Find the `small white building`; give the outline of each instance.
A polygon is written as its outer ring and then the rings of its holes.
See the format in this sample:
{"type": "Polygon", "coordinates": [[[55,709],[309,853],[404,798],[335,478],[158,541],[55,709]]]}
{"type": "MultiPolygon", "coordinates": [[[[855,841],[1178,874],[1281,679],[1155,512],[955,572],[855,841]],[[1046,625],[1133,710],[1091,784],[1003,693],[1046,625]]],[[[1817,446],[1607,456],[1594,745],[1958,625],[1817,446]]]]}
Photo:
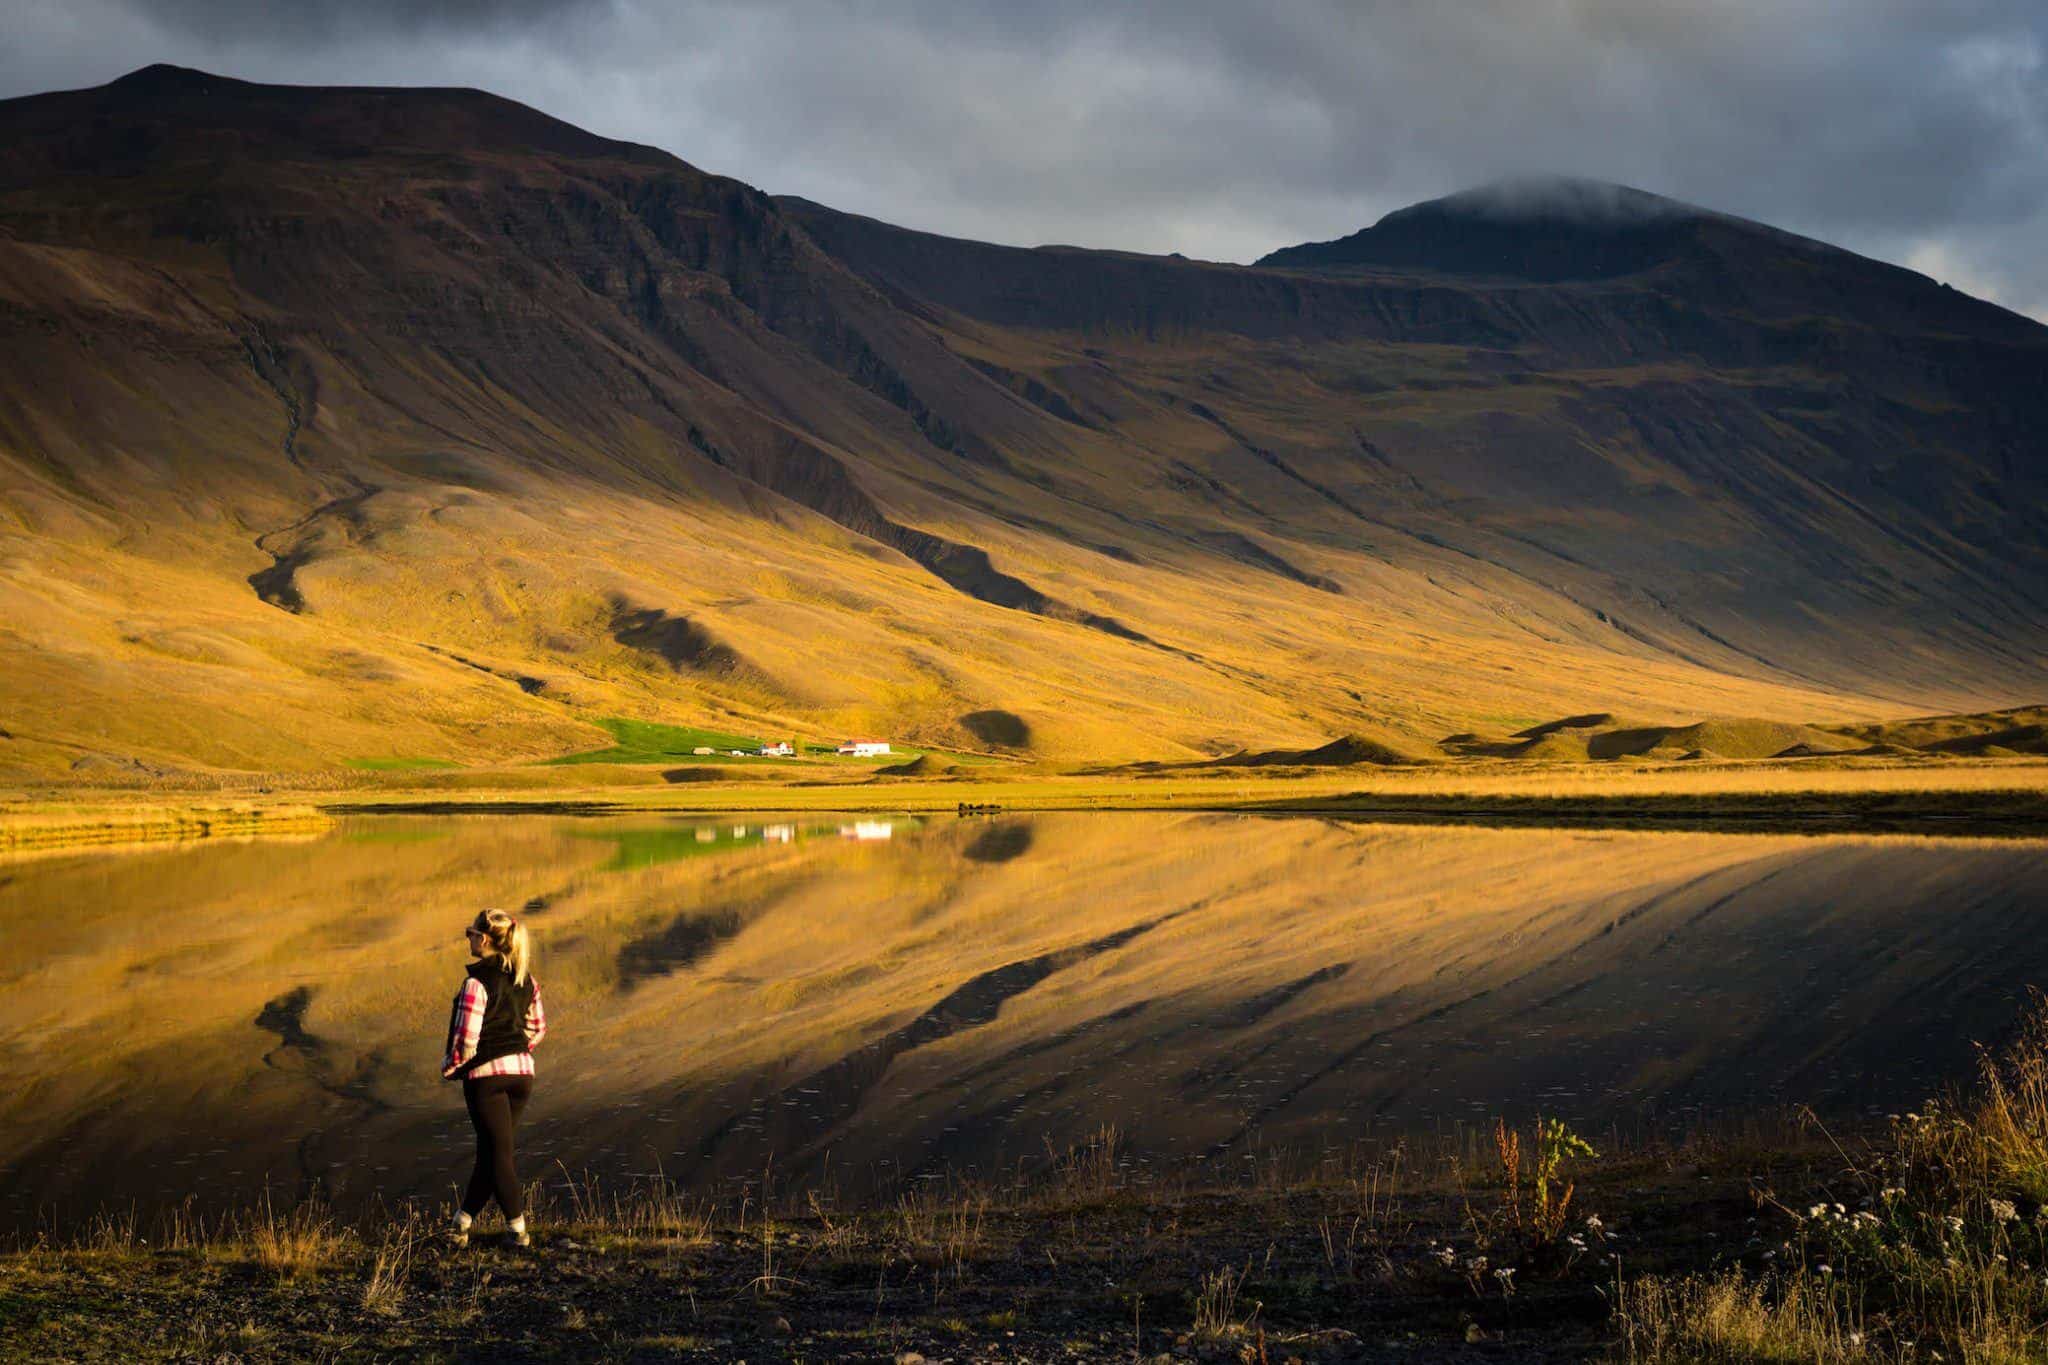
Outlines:
{"type": "Polygon", "coordinates": [[[860,757],[885,756],[891,754],[891,747],[887,742],[871,741],[847,741],[838,746],[837,752],[841,755],[860,757]]]}
{"type": "Polygon", "coordinates": [[[795,749],[791,743],[785,741],[777,743],[763,745],[757,750],[758,756],[781,757],[795,757],[795,749]]]}

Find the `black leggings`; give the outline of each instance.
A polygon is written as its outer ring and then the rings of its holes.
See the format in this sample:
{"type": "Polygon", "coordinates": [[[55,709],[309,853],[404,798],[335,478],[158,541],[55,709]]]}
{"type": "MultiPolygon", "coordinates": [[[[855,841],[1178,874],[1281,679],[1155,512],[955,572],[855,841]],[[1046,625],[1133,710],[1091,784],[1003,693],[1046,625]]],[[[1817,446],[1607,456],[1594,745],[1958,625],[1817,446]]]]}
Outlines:
{"type": "Polygon", "coordinates": [[[460,1207],[474,1217],[482,1212],[494,1194],[507,1220],[519,1217],[523,1210],[522,1193],[515,1168],[515,1132],[518,1120],[531,1094],[533,1079],[530,1075],[498,1075],[463,1081],[464,1100],[478,1141],[475,1163],[460,1207]]]}

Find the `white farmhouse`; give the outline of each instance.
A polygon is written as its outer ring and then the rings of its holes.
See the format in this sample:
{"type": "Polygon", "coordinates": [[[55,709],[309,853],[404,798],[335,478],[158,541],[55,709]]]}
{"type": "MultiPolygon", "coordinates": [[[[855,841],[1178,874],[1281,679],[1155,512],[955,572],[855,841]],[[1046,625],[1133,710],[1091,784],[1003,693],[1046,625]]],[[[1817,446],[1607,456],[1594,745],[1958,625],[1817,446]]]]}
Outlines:
{"type": "Polygon", "coordinates": [[[871,741],[847,741],[838,746],[837,752],[841,755],[859,757],[885,756],[891,754],[891,747],[887,742],[871,741]]]}

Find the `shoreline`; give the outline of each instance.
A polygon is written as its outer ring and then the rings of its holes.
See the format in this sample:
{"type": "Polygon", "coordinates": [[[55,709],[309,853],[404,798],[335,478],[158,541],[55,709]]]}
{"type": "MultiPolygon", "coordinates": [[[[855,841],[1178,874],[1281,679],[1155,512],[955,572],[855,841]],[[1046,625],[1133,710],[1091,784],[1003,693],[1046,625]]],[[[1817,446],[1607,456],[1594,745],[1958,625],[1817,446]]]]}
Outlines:
{"type": "Polygon", "coordinates": [[[1000,778],[740,781],[662,784],[659,771],[608,773],[605,785],[496,786],[472,780],[307,789],[229,798],[181,800],[169,792],[115,790],[14,792],[0,803],[0,856],[73,847],[105,847],[229,837],[316,836],[343,818],[388,815],[704,816],[814,813],[987,815],[1086,811],[1239,813],[1392,823],[1786,834],[1885,834],[2002,839],[2048,838],[2048,764],[1988,769],[1979,767],[1789,770],[1780,767],[1677,774],[1642,769],[1593,775],[1546,773],[1296,773],[1247,779],[1240,774],[1161,775],[1047,774],[1000,778]]]}
{"type": "Polygon", "coordinates": [[[47,809],[0,809],[0,856],[33,854],[71,848],[140,845],[228,838],[316,836],[334,827],[334,817],[308,803],[169,804],[154,801],[147,805],[65,805],[47,809]]]}

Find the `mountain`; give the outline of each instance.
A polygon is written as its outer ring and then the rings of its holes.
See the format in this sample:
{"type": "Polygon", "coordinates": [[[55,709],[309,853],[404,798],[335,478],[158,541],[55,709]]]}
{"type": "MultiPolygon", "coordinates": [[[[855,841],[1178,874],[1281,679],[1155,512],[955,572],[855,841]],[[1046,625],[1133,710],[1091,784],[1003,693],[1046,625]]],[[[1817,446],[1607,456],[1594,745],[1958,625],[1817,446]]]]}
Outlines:
{"type": "Polygon", "coordinates": [[[1253,268],[1069,248],[1016,249],[936,237],[763,192],[475,90],[268,87],[156,66],[101,87],[0,102],[0,770],[23,774],[525,760],[605,746],[594,720],[622,715],[765,733],[856,734],[1057,759],[1183,758],[1312,746],[1357,733],[1425,752],[1452,731],[1498,733],[1581,712],[1860,722],[2037,700],[2048,653],[2047,329],[1910,273],[1767,228],[1608,186],[1507,187],[1417,206],[1339,243],[1289,248],[1253,268]]]}

